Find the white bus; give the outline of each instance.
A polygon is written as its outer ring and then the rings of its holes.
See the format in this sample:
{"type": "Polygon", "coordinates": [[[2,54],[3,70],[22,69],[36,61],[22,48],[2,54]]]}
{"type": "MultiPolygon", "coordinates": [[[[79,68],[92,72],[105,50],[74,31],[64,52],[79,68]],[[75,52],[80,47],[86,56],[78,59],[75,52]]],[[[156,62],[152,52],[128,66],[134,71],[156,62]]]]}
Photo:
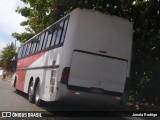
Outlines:
{"type": "Polygon", "coordinates": [[[42,101],[69,101],[73,102],[97,104],[99,103],[103,105],[112,104],[110,103],[116,104],[122,101],[123,97],[125,93],[125,87],[126,81],[130,76],[131,53],[132,49],[132,25],[129,21],[119,17],[115,16],[107,15],[97,11],[90,10],[77,8],[68,15],[58,21],[49,27],[32,38],[20,47],[19,54],[18,52],[17,68],[16,72],[14,76],[12,84],[16,89],[28,94],[28,98],[30,102],[35,102],[36,105],[40,105],[42,101]]]}

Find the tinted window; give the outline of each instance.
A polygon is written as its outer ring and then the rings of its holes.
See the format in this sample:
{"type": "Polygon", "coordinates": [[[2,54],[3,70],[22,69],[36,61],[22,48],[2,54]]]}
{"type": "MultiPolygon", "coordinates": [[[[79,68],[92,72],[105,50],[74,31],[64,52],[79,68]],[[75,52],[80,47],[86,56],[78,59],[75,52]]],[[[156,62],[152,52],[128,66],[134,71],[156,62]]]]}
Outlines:
{"type": "Polygon", "coordinates": [[[31,47],[29,53],[30,54],[32,54],[33,46],[32,40],[31,42],[31,47]]]}
{"type": "Polygon", "coordinates": [[[34,51],[34,53],[36,53],[39,46],[39,40],[37,36],[35,39],[35,43],[36,45],[34,51]]]}
{"type": "Polygon", "coordinates": [[[50,30],[48,32],[48,39],[46,44],[46,48],[50,47],[50,45],[52,37],[53,32],[54,31],[50,30]]]}
{"type": "Polygon", "coordinates": [[[21,57],[22,47],[19,49],[18,58],[20,58],[21,57]]]}
{"type": "Polygon", "coordinates": [[[18,58],[20,58],[26,56],[35,52],[37,52],[45,49],[55,45],[56,46],[64,42],[67,29],[68,23],[68,21],[70,20],[66,19],[55,25],[54,24],[54,28],[49,28],[52,30],[46,30],[46,32],[44,32],[35,39],[30,41],[30,42],[22,46],[19,51],[18,58]]]}
{"type": "Polygon", "coordinates": [[[28,46],[26,51],[26,55],[29,55],[30,47],[31,47],[31,43],[29,41],[28,46]]]}
{"type": "Polygon", "coordinates": [[[33,47],[31,54],[35,52],[36,46],[37,45],[36,38],[34,38],[31,43],[33,44],[32,48],[33,47]]]}
{"type": "Polygon", "coordinates": [[[30,54],[32,54],[34,46],[33,39],[31,42],[31,47],[30,54]]]}
{"type": "Polygon", "coordinates": [[[40,51],[42,47],[43,43],[43,38],[44,40],[45,33],[42,34],[42,36],[41,34],[39,38],[40,40],[38,51],[40,51]]]}
{"type": "Polygon", "coordinates": [[[26,48],[26,43],[23,47],[21,55],[21,57],[24,57],[26,48]]]}
{"type": "Polygon", "coordinates": [[[37,46],[35,52],[37,52],[39,48],[40,44],[41,37],[39,35],[37,38],[37,46]]]}
{"type": "Polygon", "coordinates": [[[44,48],[45,48],[48,36],[48,30],[45,35],[45,38],[43,43],[42,50],[44,50],[44,48]]]}
{"type": "Polygon", "coordinates": [[[58,30],[57,33],[56,42],[55,40],[55,45],[58,45],[60,42],[60,38],[62,33],[63,27],[63,23],[65,22],[61,22],[57,27],[58,27],[57,30],[58,30]]]}
{"type": "Polygon", "coordinates": [[[63,43],[65,38],[66,32],[67,31],[68,19],[66,19],[64,25],[62,35],[60,43],[63,43]]]}
{"type": "Polygon", "coordinates": [[[54,45],[57,34],[57,30],[54,30],[52,39],[51,44],[52,47],[54,45]]]}
{"type": "Polygon", "coordinates": [[[24,56],[25,58],[28,48],[28,42],[25,46],[24,56]]]}

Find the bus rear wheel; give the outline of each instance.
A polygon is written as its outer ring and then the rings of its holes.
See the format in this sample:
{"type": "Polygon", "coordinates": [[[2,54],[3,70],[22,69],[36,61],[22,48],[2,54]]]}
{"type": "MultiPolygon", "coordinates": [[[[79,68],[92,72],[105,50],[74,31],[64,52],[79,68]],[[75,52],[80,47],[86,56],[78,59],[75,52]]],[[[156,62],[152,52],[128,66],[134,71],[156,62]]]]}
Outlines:
{"type": "Polygon", "coordinates": [[[29,86],[28,95],[28,99],[30,103],[34,103],[35,99],[34,101],[35,96],[34,98],[35,95],[34,94],[33,88],[34,89],[33,85],[33,81],[32,81],[29,86]]]}
{"type": "Polygon", "coordinates": [[[37,106],[41,106],[42,104],[42,100],[40,98],[40,83],[38,82],[36,86],[35,93],[35,103],[37,106]]]}

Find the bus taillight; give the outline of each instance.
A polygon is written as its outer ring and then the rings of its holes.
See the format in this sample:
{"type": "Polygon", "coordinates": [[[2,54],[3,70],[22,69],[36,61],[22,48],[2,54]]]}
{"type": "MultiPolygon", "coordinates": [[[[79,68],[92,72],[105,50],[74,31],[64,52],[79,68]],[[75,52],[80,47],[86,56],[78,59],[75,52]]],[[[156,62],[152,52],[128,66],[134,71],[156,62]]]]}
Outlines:
{"type": "Polygon", "coordinates": [[[70,67],[65,67],[62,72],[61,81],[61,83],[66,84],[68,83],[69,74],[70,70],[70,67]]]}

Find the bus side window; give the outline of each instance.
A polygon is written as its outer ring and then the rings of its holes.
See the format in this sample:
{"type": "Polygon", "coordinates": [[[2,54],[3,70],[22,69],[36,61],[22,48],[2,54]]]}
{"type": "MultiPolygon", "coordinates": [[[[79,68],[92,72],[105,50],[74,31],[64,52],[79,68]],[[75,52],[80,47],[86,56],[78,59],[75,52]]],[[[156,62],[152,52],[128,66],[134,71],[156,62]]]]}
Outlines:
{"type": "Polygon", "coordinates": [[[21,58],[22,47],[20,47],[18,55],[18,58],[21,58]]]}
{"type": "Polygon", "coordinates": [[[64,25],[63,26],[63,30],[61,38],[60,44],[64,42],[65,37],[67,29],[68,23],[68,19],[66,19],[64,25]]]}
{"type": "Polygon", "coordinates": [[[26,43],[23,47],[21,55],[21,57],[24,57],[25,53],[26,45],[26,43]]]}
{"type": "Polygon", "coordinates": [[[29,55],[32,54],[33,46],[32,39],[31,42],[31,46],[30,50],[29,55]]]}
{"type": "Polygon", "coordinates": [[[64,21],[63,21],[56,27],[58,27],[57,30],[58,30],[57,33],[56,42],[55,40],[55,45],[58,45],[60,42],[60,40],[63,28],[64,21]]]}
{"type": "Polygon", "coordinates": [[[42,37],[39,36],[35,39],[37,39],[37,46],[35,52],[39,52],[38,51],[40,44],[40,38],[42,37]]]}
{"type": "Polygon", "coordinates": [[[28,47],[26,51],[26,56],[30,54],[29,53],[31,47],[31,43],[29,41],[28,46],[28,47]]]}
{"type": "Polygon", "coordinates": [[[35,51],[37,43],[36,39],[35,37],[32,41],[33,46],[32,53],[31,53],[32,55],[35,51]]]}
{"type": "Polygon", "coordinates": [[[28,47],[28,43],[26,43],[25,47],[24,56],[25,58],[27,51],[28,47]]]}
{"type": "Polygon", "coordinates": [[[48,31],[46,31],[46,32],[43,44],[42,49],[43,51],[45,48],[48,36],[48,31]]]}
{"type": "Polygon", "coordinates": [[[39,40],[37,36],[34,41],[35,47],[33,53],[36,53],[37,51],[38,46],[39,48],[39,40]]]}
{"type": "Polygon", "coordinates": [[[51,30],[48,31],[48,37],[46,45],[46,48],[49,48],[51,43],[53,32],[52,28],[51,30]]]}
{"type": "Polygon", "coordinates": [[[23,52],[24,46],[21,47],[22,50],[21,51],[20,58],[24,57],[23,56],[23,52]]]}
{"type": "Polygon", "coordinates": [[[33,47],[32,47],[33,45],[30,40],[30,48],[28,54],[29,55],[30,55],[33,47]]]}
{"type": "Polygon", "coordinates": [[[38,51],[41,51],[43,43],[43,40],[45,36],[45,33],[44,33],[40,35],[39,40],[40,38],[40,42],[39,46],[38,51]]]}
{"type": "Polygon", "coordinates": [[[51,46],[54,46],[55,40],[56,40],[57,32],[56,28],[54,28],[52,39],[51,44],[51,46]]]}

